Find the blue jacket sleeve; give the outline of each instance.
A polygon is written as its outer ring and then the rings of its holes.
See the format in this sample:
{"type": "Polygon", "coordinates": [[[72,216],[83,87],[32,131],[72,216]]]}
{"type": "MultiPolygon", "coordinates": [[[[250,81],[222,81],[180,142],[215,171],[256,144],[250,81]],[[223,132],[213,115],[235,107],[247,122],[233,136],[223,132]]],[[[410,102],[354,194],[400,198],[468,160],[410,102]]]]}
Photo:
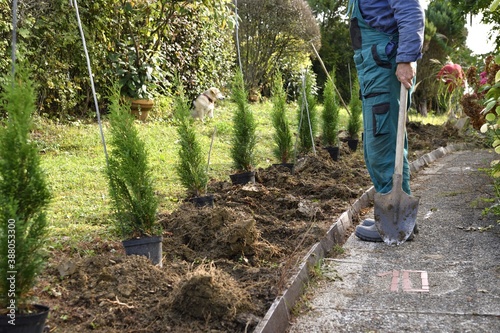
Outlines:
{"type": "Polygon", "coordinates": [[[405,62],[412,62],[422,58],[422,50],[424,37],[425,19],[425,13],[421,5],[419,0],[388,0],[390,6],[393,10],[395,19],[397,23],[399,34],[399,44],[396,59],[396,63],[405,62]]]}

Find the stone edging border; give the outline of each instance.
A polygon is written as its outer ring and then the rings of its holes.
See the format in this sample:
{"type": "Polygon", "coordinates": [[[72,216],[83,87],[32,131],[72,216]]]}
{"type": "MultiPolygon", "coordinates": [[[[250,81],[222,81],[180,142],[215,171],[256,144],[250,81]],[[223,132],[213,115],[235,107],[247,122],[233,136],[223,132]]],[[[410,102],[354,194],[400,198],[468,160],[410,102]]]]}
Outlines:
{"type": "MultiPolygon", "coordinates": [[[[282,296],[278,296],[273,303],[262,320],[258,324],[252,333],[276,333],[285,332],[289,325],[290,313],[295,304],[304,291],[304,286],[309,280],[309,268],[314,266],[332,249],[335,244],[341,244],[346,234],[347,229],[353,225],[352,221],[352,217],[356,215],[363,209],[369,207],[374,195],[375,191],[371,186],[360,198],[356,200],[348,210],[343,213],[327,232],[325,237],[311,247],[309,251],[302,260],[298,268],[298,272],[290,279],[288,288],[284,291],[282,296]]],[[[452,144],[445,147],[441,147],[433,151],[422,156],[410,164],[410,172],[417,172],[443,156],[456,151],[470,149],[474,147],[465,143],[463,144],[452,144]]]]}

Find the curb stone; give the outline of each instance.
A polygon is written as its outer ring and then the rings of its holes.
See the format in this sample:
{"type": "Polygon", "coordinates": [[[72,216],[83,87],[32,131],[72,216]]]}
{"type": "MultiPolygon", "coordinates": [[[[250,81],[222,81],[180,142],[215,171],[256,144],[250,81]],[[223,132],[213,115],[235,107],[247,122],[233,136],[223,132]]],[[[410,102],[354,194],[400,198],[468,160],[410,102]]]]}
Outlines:
{"type": "MultiPolygon", "coordinates": [[[[372,201],[375,193],[374,187],[371,187],[356,200],[348,210],[341,214],[337,220],[330,228],[322,239],[318,243],[314,244],[301,261],[298,267],[298,272],[290,278],[287,288],[282,295],[277,297],[262,320],[258,324],[252,333],[276,333],[285,332],[289,325],[290,313],[298,300],[303,293],[309,280],[309,274],[310,267],[314,267],[336,244],[341,244],[346,235],[349,228],[353,226],[352,218],[361,212],[361,210],[370,207],[372,201]]],[[[428,166],[433,162],[442,157],[453,152],[473,148],[473,146],[465,143],[460,144],[452,144],[445,147],[440,147],[410,163],[410,171],[415,173],[428,166]]]]}

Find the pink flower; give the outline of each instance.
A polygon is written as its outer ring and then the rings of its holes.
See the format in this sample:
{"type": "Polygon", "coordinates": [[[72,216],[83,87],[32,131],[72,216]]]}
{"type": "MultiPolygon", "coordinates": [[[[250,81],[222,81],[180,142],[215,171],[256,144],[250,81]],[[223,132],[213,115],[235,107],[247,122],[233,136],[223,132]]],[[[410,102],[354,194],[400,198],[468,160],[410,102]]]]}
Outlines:
{"type": "Polygon", "coordinates": [[[480,73],[480,78],[481,76],[480,83],[482,85],[483,85],[487,83],[487,73],[484,71],[480,73]]]}

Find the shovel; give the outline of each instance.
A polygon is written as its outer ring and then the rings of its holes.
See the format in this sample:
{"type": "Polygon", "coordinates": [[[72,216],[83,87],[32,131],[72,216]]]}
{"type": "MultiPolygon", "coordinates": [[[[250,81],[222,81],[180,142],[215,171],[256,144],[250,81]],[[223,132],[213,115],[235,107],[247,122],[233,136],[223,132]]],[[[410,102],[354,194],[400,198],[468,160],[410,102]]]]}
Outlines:
{"type": "Polygon", "coordinates": [[[402,180],[404,141],[406,115],[408,91],[401,83],[400,103],[398,123],[394,173],[392,190],[387,193],[375,193],[374,198],[374,211],[375,225],[379,233],[386,244],[393,245],[393,244],[400,245],[409,238],[415,226],[417,213],[418,209],[419,199],[410,195],[403,191],[402,186],[402,180]]]}

